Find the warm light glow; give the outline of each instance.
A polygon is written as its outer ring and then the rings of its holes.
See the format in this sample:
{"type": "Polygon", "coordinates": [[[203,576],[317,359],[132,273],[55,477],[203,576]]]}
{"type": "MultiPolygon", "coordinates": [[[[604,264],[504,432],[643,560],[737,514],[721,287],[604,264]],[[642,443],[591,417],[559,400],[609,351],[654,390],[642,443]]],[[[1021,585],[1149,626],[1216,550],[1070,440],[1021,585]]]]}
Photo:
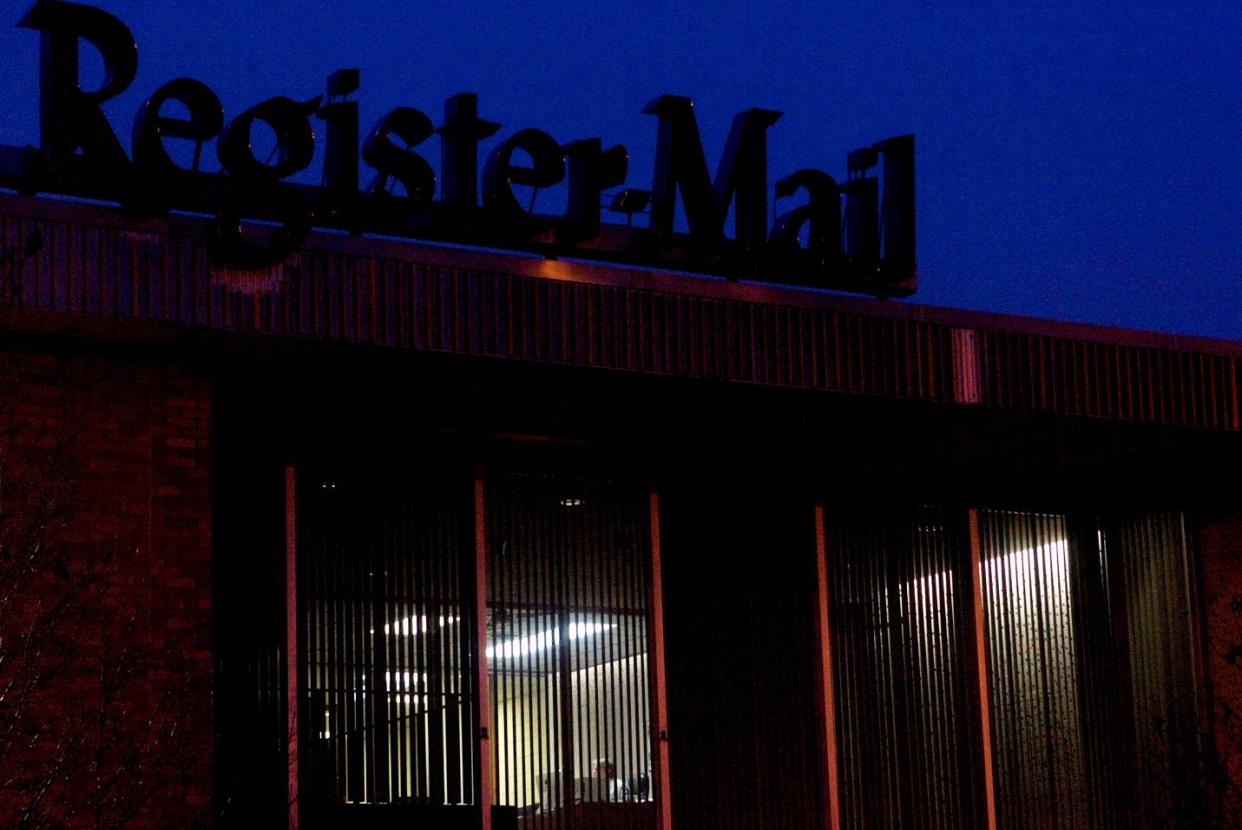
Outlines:
{"type": "MultiPolygon", "coordinates": [[[[552,628],[527,637],[516,638],[487,648],[486,654],[489,659],[511,659],[541,652],[559,645],[560,637],[559,629],[552,628]]],[[[584,639],[617,627],[615,624],[592,623],[571,623],[568,633],[570,640],[584,639]]]]}
{"type": "Polygon", "coordinates": [[[1042,546],[1023,549],[983,561],[982,566],[989,580],[1004,578],[1023,583],[1029,581],[1032,575],[1042,571],[1057,576],[1051,586],[1052,590],[1060,595],[1066,594],[1067,579],[1062,576],[1067,573],[1068,563],[1068,547],[1065,539],[1059,539],[1042,546]]]}
{"type": "MultiPolygon", "coordinates": [[[[1068,572],[1068,550],[1066,539],[1058,539],[1043,546],[1021,549],[1011,553],[983,560],[981,567],[989,582],[994,584],[995,580],[1009,580],[1016,583],[1024,584],[1030,581],[1030,576],[1039,569],[1058,576],[1068,572]]],[[[923,613],[934,613],[946,610],[945,601],[953,596],[953,584],[945,570],[909,581],[910,593],[924,606],[923,613]]],[[[1068,601],[1066,582],[1058,577],[1049,588],[1056,595],[1050,601],[1062,605],[1068,601]]]]}

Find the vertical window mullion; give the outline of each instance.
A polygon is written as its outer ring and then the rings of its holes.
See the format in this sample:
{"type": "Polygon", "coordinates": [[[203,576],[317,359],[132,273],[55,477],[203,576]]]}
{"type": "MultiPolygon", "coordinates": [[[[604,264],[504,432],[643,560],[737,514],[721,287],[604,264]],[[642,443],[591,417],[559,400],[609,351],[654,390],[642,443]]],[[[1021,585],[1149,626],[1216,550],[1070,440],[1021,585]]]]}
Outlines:
{"type": "Polygon", "coordinates": [[[477,798],[481,816],[479,830],[491,830],[492,780],[492,760],[490,696],[487,653],[487,576],[484,478],[481,466],[476,466],[473,479],[474,551],[474,587],[475,640],[474,691],[478,747],[476,756],[478,789],[477,798]]]}
{"type": "Polygon", "coordinates": [[[976,709],[979,718],[980,748],[983,772],[983,790],[986,826],[988,830],[996,830],[996,810],[992,759],[991,720],[984,622],[984,608],[982,578],[982,557],[978,510],[971,508],[968,512],[970,551],[971,596],[970,596],[974,667],[977,679],[976,688],[976,709]]]}

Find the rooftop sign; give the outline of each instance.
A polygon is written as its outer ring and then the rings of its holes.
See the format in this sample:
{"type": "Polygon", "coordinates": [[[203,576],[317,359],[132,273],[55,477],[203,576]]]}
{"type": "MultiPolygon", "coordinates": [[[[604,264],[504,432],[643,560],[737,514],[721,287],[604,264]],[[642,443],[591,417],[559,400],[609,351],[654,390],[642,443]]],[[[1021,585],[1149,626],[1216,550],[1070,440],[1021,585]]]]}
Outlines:
{"type": "Polygon", "coordinates": [[[657,145],[650,189],[627,188],[628,154],[622,145],[606,147],[598,137],[561,142],[538,128],[521,129],[505,137],[479,164],[479,145],[501,127],[480,117],[474,93],[448,97],[440,125],[418,109],[400,105],[383,116],[361,140],[357,103],[348,99],[360,86],[356,69],[331,73],[325,94],[301,100],[280,96],[261,101],[226,122],[219,98],[201,81],[180,77],[162,85],[137,109],[129,157],[101,108],[134,82],[138,49],[126,24],[99,8],[56,0],[38,0],[17,25],[40,32],[40,147],[0,147],[0,185],[26,193],[50,192],[116,202],[131,213],[150,216],[178,210],[209,214],[211,251],[220,262],[235,268],[270,266],[297,249],[313,226],[591,259],[889,296],[905,296],[916,291],[913,136],[892,137],[849,154],[844,182],[816,169],[800,169],[768,186],[766,134],[782,113],[753,108],[736,115],[713,178],[689,98],[662,94],[642,110],[657,121],[657,145]],[[535,189],[564,187],[566,208],[562,215],[537,214],[519,198],[535,189]],[[78,52],[83,41],[101,54],[105,78],[97,90],[81,89],[78,52]],[[320,186],[289,181],[313,164],[319,125],[325,134],[320,186]],[[257,124],[264,124],[276,139],[270,157],[258,159],[251,138],[257,124]],[[769,221],[769,194],[798,198],[801,204],[769,221]],[[417,149],[435,136],[439,143],[440,176],[417,149]],[[193,162],[181,166],[168,151],[171,141],[189,142],[193,162]],[[213,140],[220,169],[203,169],[203,147],[213,140]],[[625,223],[604,223],[604,201],[625,223]],[[362,184],[359,159],[374,171],[368,184],[362,184]],[[674,227],[679,199],[687,230],[674,227]],[[176,104],[184,116],[166,114],[176,104]],[[732,207],[732,235],[726,230],[732,207]]]}

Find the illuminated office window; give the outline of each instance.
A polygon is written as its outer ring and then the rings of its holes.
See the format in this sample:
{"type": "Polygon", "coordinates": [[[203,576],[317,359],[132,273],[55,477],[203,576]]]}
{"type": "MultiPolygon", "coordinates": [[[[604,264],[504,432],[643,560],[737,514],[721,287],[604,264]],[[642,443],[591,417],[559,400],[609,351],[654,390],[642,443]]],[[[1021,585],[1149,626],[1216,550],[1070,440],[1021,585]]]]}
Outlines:
{"type": "MultiPolygon", "coordinates": [[[[1152,512],[1121,519],[984,509],[978,513],[980,578],[991,767],[997,826],[1009,830],[1151,826],[1192,827],[1203,802],[1196,785],[1197,751],[1190,561],[1181,514],[1152,512]]],[[[835,692],[840,814],[845,827],[976,827],[984,824],[984,774],[970,598],[970,546],[965,511],[930,508],[878,511],[840,506],[826,514],[826,547],[835,692]]]]}
{"type": "Polygon", "coordinates": [[[1089,827],[1090,799],[1087,746],[1081,710],[1080,646],[1075,633],[1073,576],[1067,522],[1065,516],[984,511],[980,513],[981,567],[998,818],[1002,827],[1089,827]]]}
{"type": "Polygon", "coordinates": [[[647,662],[647,566],[650,534],[645,494],[633,488],[608,482],[519,475],[498,475],[488,480],[486,507],[488,537],[487,640],[492,715],[496,803],[517,808],[524,827],[565,828],[603,820],[609,828],[646,828],[654,818],[647,662]]]}
{"type": "Polygon", "coordinates": [[[473,544],[466,484],[447,475],[432,473],[380,481],[372,477],[304,477],[299,524],[299,575],[304,631],[302,738],[309,750],[302,760],[304,803],[457,805],[474,803],[475,734],[471,676],[473,618],[469,602],[473,544]]]}
{"type": "Polygon", "coordinates": [[[1196,785],[1197,740],[1189,562],[1180,513],[1153,513],[1118,519],[1077,518],[1038,513],[980,512],[981,562],[998,825],[1004,828],[1115,827],[1138,826],[1191,827],[1201,802],[1196,785]]]}

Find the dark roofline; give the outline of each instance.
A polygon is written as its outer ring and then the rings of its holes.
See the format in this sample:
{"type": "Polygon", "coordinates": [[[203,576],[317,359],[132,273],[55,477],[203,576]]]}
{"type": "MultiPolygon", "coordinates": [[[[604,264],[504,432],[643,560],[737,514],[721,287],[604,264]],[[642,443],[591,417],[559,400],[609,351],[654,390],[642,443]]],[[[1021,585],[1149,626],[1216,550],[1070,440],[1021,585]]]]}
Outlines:
{"type": "MultiPolygon", "coordinates": [[[[547,259],[542,256],[371,236],[352,237],[341,233],[311,232],[303,250],[372,257],[461,269],[634,289],[644,291],[815,310],[837,311],[864,316],[1109,344],[1242,357],[1242,342],[1230,340],[983,311],[955,309],[894,300],[879,300],[798,287],[785,287],[769,283],[731,282],[718,277],[604,264],[585,260],[547,259]]],[[[0,212],[14,212],[36,217],[133,231],[137,220],[128,218],[116,207],[88,202],[0,193],[0,212]]],[[[201,234],[203,217],[183,215],[140,219],[152,233],[201,234]]]]}

